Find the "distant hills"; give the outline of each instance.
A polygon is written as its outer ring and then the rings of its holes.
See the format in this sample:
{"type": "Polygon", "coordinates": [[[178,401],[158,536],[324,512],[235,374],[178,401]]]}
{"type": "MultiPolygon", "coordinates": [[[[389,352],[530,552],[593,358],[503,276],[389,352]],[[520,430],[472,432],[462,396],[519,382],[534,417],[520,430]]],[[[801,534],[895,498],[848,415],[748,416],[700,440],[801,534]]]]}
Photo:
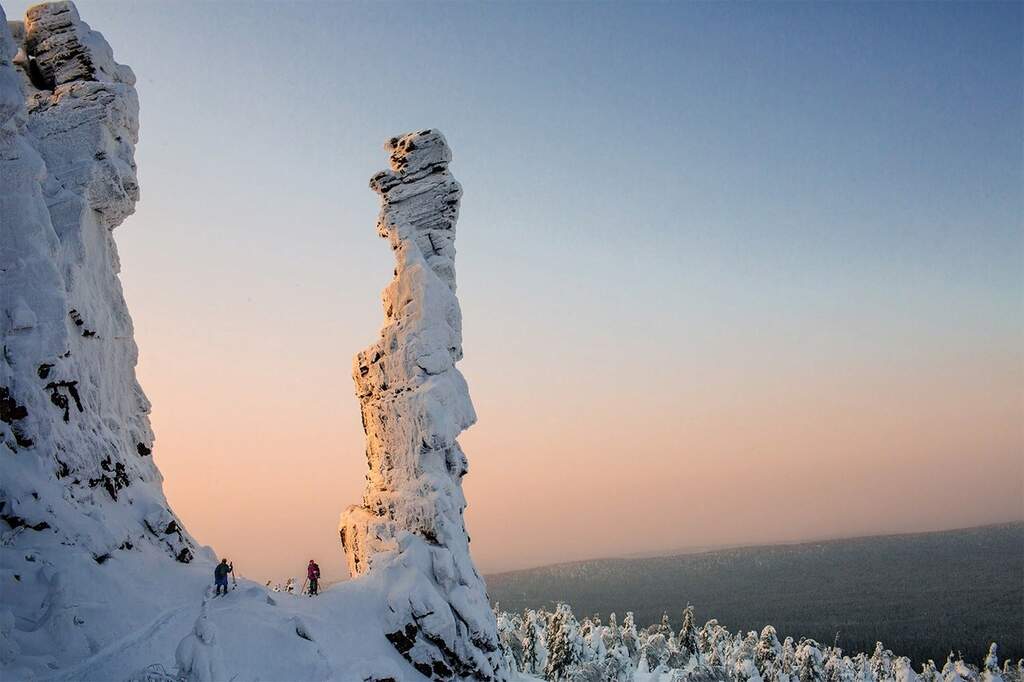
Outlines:
{"type": "Polygon", "coordinates": [[[843,649],[871,652],[876,641],[918,662],[932,658],[941,664],[951,649],[960,650],[971,660],[980,661],[991,640],[1000,643],[1000,659],[1024,657],[1024,522],[949,531],[855,538],[798,544],[749,547],[657,557],[581,561],[487,576],[490,598],[510,612],[567,601],[581,619],[584,615],[634,612],[638,626],[657,622],[666,611],[677,628],[685,605],[694,604],[700,623],[713,617],[730,629],[757,630],[772,623],[781,636],[812,637],[830,645],[836,638],[843,649]]]}

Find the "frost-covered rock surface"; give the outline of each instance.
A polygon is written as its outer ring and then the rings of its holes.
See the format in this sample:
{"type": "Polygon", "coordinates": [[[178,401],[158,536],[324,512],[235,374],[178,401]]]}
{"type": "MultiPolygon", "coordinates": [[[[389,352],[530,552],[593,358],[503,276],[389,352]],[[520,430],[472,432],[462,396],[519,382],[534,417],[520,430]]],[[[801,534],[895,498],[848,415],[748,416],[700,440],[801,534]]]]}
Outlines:
{"type": "Polygon", "coordinates": [[[396,261],[394,278],[382,294],[386,319],[377,342],[355,357],[354,376],[366,436],[369,471],[362,505],[350,507],[342,516],[339,531],[352,575],[380,574],[388,586],[387,636],[398,651],[424,675],[438,680],[466,679],[497,680],[508,678],[507,666],[498,646],[496,627],[483,582],[471,559],[462,513],[466,505],[460,481],[467,471],[467,460],[455,438],[477,420],[465,380],[454,364],[462,358],[461,313],[455,293],[454,242],[461,188],[448,169],[451,152],[439,131],[426,130],[390,139],[385,148],[390,153],[391,169],[374,175],[370,184],[383,201],[377,231],[390,242],[396,261]]]}
{"type": "Polygon", "coordinates": [[[150,406],[135,377],[137,349],[118,277],[119,261],[111,231],[133,212],[138,193],[133,154],[138,132],[138,107],[132,70],[115,62],[109,45],[81,19],[71,3],[51,3],[29,8],[24,21],[0,25],[0,345],[0,586],[0,621],[14,624],[0,632],[0,665],[19,658],[50,669],[92,651],[105,636],[90,627],[74,583],[91,569],[130,552],[156,553],[171,564],[192,562],[198,548],[168,506],[152,455],[154,440],[148,417],[150,406]]]}
{"type": "Polygon", "coordinates": [[[3,65],[4,102],[22,102],[7,115],[2,129],[0,255],[0,330],[4,351],[0,364],[0,511],[15,545],[32,545],[53,535],[65,546],[85,549],[98,560],[143,544],[155,545],[182,563],[192,560],[196,546],[167,506],[162,490],[162,480],[151,456],[154,439],[149,422],[149,404],[135,377],[137,350],[118,276],[119,260],[111,231],[133,212],[138,193],[133,155],[138,129],[138,106],[131,69],[116,63],[104,38],[81,20],[70,2],[34,6],[3,40],[8,59],[3,65]]]}

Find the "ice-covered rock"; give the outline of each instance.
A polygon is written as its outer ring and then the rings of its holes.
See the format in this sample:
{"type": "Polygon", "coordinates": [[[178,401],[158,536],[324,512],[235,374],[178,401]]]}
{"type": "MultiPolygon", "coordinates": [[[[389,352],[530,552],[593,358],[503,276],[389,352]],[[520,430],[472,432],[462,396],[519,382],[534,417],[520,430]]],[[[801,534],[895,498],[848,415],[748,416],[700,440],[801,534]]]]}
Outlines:
{"type": "Polygon", "coordinates": [[[83,22],[71,2],[36,5],[27,11],[24,22],[0,22],[0,347],[0,578],[4,578],[4,603],[13,609],[17,625],[4,638],[4,657],[33,638],[21,624],[42,621],[54,637],[51,656],[59,663],[89,652],[97,643],[77,611],[80,596],[63,590],[62,574],[79,571],[77,561],[97,566],[125,552],[157,552],[171,562],[191,562],[198,548],[169,508],[151,455],[154,439],[148,416],[150,406],[135,377],[137,348],[118,276],[119,262],[112,232],[134,209],[138,194],[133,154],[138,132],[138,107],[132,70],[116,63],[104,38],[83,22]]]}
{"type": "Polygon", "coordinates": [[[455,438],[477,420],[465,380],[454,364],[462,358],[461,311],[455,294],[454,243],[461,187],[447,169],[452,155],[443,136],[433,129],[393,138],[384,146],[390,154],[391,169],[374,175],[369,185],[381,196],[382,208],[377,226],[381,236],[389,240],[396,259],[394,278],[382,294],[386,319],[378,341],[355,357],[354,378],[367,440],[368,477],[362,505],[350,507],[342,516],[339,530],[352,576],[380,572],[388,586],[388,639],[425,676],[440,680],[460,679],[499,680],[508,677],[484,583],[471,560],[463,517],[466,504],[460,481],[467,471],[467,460],[455,438]]]}

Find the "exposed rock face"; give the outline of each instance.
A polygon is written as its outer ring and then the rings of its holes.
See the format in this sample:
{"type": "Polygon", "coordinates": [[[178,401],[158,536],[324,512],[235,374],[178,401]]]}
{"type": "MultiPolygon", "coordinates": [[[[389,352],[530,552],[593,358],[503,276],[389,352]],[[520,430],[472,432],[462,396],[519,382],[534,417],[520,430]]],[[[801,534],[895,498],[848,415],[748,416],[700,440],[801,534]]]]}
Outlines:
{"type": "Polygon", "coordinates": [[[448,171],[451,153],[442,134],[428,130],[391,139],[385,147],[391,156],[391,170],[376,174],[369,184],[383,199],[377,231],[389,240],[396,257],[395,277],[382,294],[386,318],[378,341],[355,357],[354,376],[367,441],[368,477],[362,505],[350,507],[341,517],[340,534],[352,575],[385,571],[389,587],[390,641],[423,675],[439,680],[464,679],[499,680],[508,678],[484,584],[471,559],[462,515],[466,504],[460,481],[467,471],[467,460],[455,438],[477,420],[465,380],[454,364],[462,357],[460,308],[455,294],[454,241],[461,187],[448,171]]]}
{"type": "MultiPolygon", "coordinates": [[[[32,555],[36,566],[18,573],[19,589],[31,594],[34,580],[59,583],[60,558],[81,555],[101,564],[119,553],[151,547],[183,563],[192,560],[195,544],[169,509],[162,490],[162,478],[150,455],[154,438],[148,419],[150,406],[134,375],[137,354],[132,325],[118,280],[119,260],[111,231],[133,212],[138,193],[133,155],[138,132],[138,106],[132,70],[115,62],[106,40],[82,21],[72,3],[61,2],[31,7],[24,21],[0,24],[0,345],[0,570],[32,555]]],[[[17,590],[0,607],[18,608],[17,590]]]]}

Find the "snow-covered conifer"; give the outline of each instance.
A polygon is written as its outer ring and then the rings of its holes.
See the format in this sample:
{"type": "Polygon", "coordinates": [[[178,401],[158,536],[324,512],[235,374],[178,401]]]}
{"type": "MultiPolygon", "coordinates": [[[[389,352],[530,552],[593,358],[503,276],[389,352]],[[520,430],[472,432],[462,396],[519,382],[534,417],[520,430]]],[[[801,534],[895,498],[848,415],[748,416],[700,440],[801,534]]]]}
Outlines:
{"type": "Polygon", "coordinates": [[[625,646],[632,660],[636,660],[639,650],[639,636],[635,625],[633,612],[626,612],[620,631],[621,641],[625,646]]]}
{"type": "Polygon", "coordinates": [[[670,623],[669,617],[667,613],[664,612],[660,623],[657,627],[657,631],[665,637],[666,641],[670,639],[674,634],[673,630],[670,623]]]}
{"type": "Polygon", "coordinates": [[[534,675],[543,673],[546,664],[547,652],[545,641],[546,637],[544,624],[545,620],[542,614],[529,609],[525,614],[523,620],[523,629],[525,634],[523,642],[522,667],[523,672],[534,675]]]}
{"type": "Polygon", "coordinates": [[[869,661],[874,678],[880,682],[890,681],[894,679],[893,661],[893,652],[884,648],[882,642],[877,642],[874,652],[869,661]]]}
{"type": "Polygon", "coordinates": [[[920,678],[913,669],[909,658],[904,656],[899,656],[893,662],[892,667],[895,682],[920,682],[920,678]]]}
{"type": "Polygon", "coordinates": [[[750,631],[747,636],[743,639],[734,654],[730,656],[733,680],[737,682],[761,682],[762,677],[755,661],[759,640],[756,632],[750,631]]]}
{"type": "Polygon", "coordinates": [[[625,645],[620,642],[608,650],[604,663],[603,670],[603,680],[606,682],[631,682],[633,679],[633,673],[634,667],[631,658],[625,645]]]}
{"type": "Polygon", "coordinates": [[[646,638],[645,639],[641,648],[640,658],[647,660],[647,666],[649,671],[654,672],[666,664],[669,658],[669,651],[668,642],[664,634],[660,632],[646,638]]]}
{"type": "Polygon", "coordinates": [[[609,622],[602,632],[602,640],[607,651],[610,651],[621,644],[621,633],[617,621],[616,615],[613,611],[609,616],[609,622]]]}
{"type": "Polygon", "coordinates": [[[824,682],[823,657],[821,650],[817,642],[811,639],[804,639],[796,649],[796,662],[798,670],[798,677],[800,682],[824,682]]]}
{"type": "Polygon", "coordinates": [[[715,630],[718,626],[717,619],[711,619],[704,624],[697,633],[697,642],[700,653],[706,658],[710,657],[713,652],[713,638],[715,630]]]}
{"type": "Polygon", "coordinates": [[[853,663],[849,657],[842,655],[842,650],[834,647],[830,647],[825,662],[825,674],[827,682],[856,682],[857,677],[855,668],[853,663]]]}
{"type": "Polygon", "coordinates": [[[983,668],[981,678],[982,682],[1005,682],[998,663],[997,644],[993,642],[990,646],[989,650],[983,663],[983,668]]]}
{"type": "Polygon", "coordinates": [[[870,662],[870,658],[865,653],[861,652],[855,658],[855,666],[857,682],[877,682],[870,662]]]}
{"type": "Polygon", "coordinates": [[[547,639],[548,658],[544,670],[545,678],[553,682],[563,679],[569,669],[580,661],[580,656],[582,645],[578,623],[572,613],[571,609],[567,604],[559,603],[548,626],[547,639]]]}
{"type": "Polygon", "coordinates": [[[762,677],[769,679],[771,673],[775,671],[778,662],[782,653],[782,646],[778,639],[775,627],[768,625],[763,628],[756,647],[755,654],[755,663],[762,677]]]}
{"type": "MultiPolygon", "coordinates": [[[[522,644],[517,635],[517,628],[513,617],[508,614],[497,612],[496,621],[499,644],[511,671],[516,672],[521,671],[522,651],[522,644]]],[[[497,611],[497,604],[494,609],[497,611]]]]}
{"type": "Polygon", "coordinates": [[[797,671],[796,656],[796,651],[792,637],[787,636],[783,642],[781,655],[779,660],[781,672],[787,675],[795,675],[797,671]]]}
{"type": "Polygon", "coordinates": [[[941,679],[941,675],[933,659],[929,659],[922,665],[922,670],[919,676],[923,682],[939,682],[941,679]]]}
{"type": "Polygon", "coordinates": [[[683,612],[683,622],[677,637],[678,644],[680,651],[690,656],[697,654],[699,650],[697,639],[697,628],[695,622],[694,606],[688,605],[683,612]]]}
{"type": "Polygon", "coordinates": [[[580,660],[597,662],[600,667],[607,655],[606,632],[608,627],[590,619],[586,619],[587,627],[581,629],[583,641],[583,652],[580,660]]]}

